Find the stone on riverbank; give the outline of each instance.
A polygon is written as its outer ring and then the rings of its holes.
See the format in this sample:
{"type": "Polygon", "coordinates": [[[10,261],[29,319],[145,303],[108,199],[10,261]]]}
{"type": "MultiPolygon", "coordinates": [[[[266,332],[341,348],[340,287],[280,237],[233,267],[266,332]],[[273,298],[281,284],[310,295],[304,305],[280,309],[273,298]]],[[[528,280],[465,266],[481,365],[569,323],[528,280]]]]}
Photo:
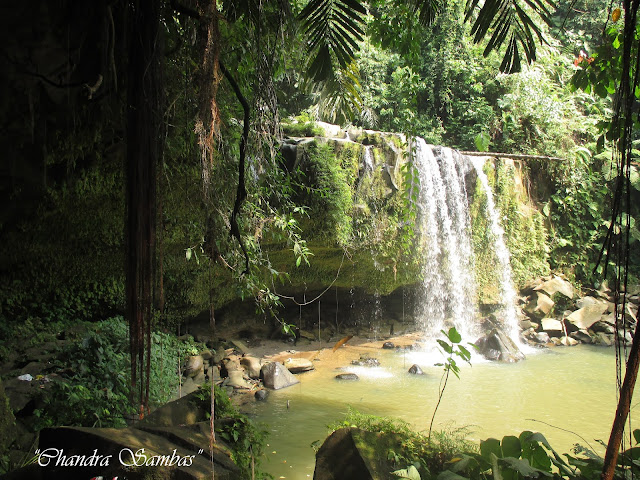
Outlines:
{"type": "Polygon", "coordinates": [[[248,376],[253,379],[259,379],[262,366],[260,359],[253,356],[245,355],[240,360],[240,364],[245,370],[248,376]]]}
{"type": "Polygon", "coordinates": [[[310,360],[303,358],[288,358],[284,363],[284,365],[291,373],[296,374],[301,373],[312,370],[315,368],[313,364],[310,360]]]}
{"type": "Polygon", "coordinates": [[[592,303],[590,301],[582,303],[584,306],[573,312],[565,318],[565,324],[568,331],[571,332],[579,330],[587,330],[591,328],[593,324],[600,320],[608,308],[608,304],[605,302],[601,302],[594,299],[592,303]]]}
{"type": "Polygon", "coordinates": [[[262,376],[265,387],[277,390],[283,388],[285,388],[300,382],[288,369],[278,362],[271,362],[262,366],[262,376]]]}

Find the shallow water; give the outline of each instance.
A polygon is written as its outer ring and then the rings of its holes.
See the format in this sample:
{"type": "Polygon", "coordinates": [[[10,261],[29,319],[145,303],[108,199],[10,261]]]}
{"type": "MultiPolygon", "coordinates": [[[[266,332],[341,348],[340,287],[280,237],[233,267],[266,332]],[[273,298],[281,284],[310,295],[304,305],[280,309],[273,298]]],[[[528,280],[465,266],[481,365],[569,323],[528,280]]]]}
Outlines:
{"type": "MultiPolygon", "coordinates": [[[[473,359],[473,366],[463,365],[459,380],[451,376],[435,419],[434,429],[471,426],[470,438],[476,440],[507,435],[517,435],[524,430],[541,431],[559,453],[569,453],[574,443],[589,444],[601,455],[605,450],[593,439],[607,440],[616,406],[615,354],[612,348],[579,346],[570,348],[556,348],[528,355],[525,361],[514,364],[499,364],[473,359]],[[540,422],[578,433],[584,440],[575,435],[540,422]]],[[[380,359],[381,367],[348,367],[346,371],[359,374],[360,381],[339,381],[334,378],[338,371],[330,367],[322,368],[322,354],[316,363],[318,370],[299,375],[301,383],[278,391],[271,391],[267,402],[252,403],[251,412],[259,422],[265,423],[269,432],[268,446],[261,467],[276,478],[305,479],[313,477],[315,453],[310,443],[318,440],[318,447],[327,436],[327,424],[342,420],[349,406],[365,413],[401,418],[420,430],[427,430],[435,404],[442,369],[431,365],[443,359],[436,353],[397,352],[385,350],[372,350],[371,355],[380,359]],[[406,370],[415,363],[421,366],[426,375],[421,376],[409,375],[406,370]]],[[[360,356],[353,350],[343,348],[333,354],[327,351],[321,353],[335,356],[344,366],[360,356]]]]}

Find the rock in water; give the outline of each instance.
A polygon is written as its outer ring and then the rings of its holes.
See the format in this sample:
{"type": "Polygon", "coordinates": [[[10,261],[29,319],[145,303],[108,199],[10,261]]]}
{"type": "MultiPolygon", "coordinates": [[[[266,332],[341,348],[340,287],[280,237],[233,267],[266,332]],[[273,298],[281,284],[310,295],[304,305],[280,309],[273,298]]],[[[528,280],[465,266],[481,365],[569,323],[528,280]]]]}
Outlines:
{"type": "Polygon", "coordinates": [[[354,373],[342,373],[344,374],[339,374],[335,376],[336,379],[341,380],[359,380],[359,377],[354,373]]]}
{"type": "Polygon", "coordinates": [[[376,358],[370,357],[367,355],[361,355],[359,359],[360,360],[352,360],[351,364],[357,366],[375,367],[380,366],[380,361],[376,358]]]}
{"type": "Polygon", "coordinates": [[[256,400],[259,401],[266,401],[266,400],[268,396],[268,391],[264,389],[263,389],[256,391],[254,395],[256,400]]]}
{"type": "Polygon", "coordinates": [[[394,349],[395,347],[393,343],[389,341],[385,342],[384,342],[382,346],[383,349],[394,349]]]}
{"type": "Polygon", "coordinates": [[[262,375],[265,387],[276,390],[290,386],[299,383],[299,380],[279,362],[272,362],[262,366],[262,375]]]}
{"type": "Polygon", "coordinates": [[[420,367],[416,364],[414,364],[409,368],[408,373],[416,375],[423,375],[424,373],[420,367]]]}
{"type": "Polygon", "coordinates": [[[284,366],[292,373],[295,374],[304,372],[309,371],[314,369],[314,365],[310,360],[303,358],[289,358],[284,362],[284,366]]]}
{"type": "Polygon", "coordinates": [[[498,328],[494,328],[490,333],[482,337],[475,342],[479,352],[487,359],[494,361],[499,361],[507,363],[514,363],[524,359],[525,355],[521,352],[513,341],[498,328]]]}

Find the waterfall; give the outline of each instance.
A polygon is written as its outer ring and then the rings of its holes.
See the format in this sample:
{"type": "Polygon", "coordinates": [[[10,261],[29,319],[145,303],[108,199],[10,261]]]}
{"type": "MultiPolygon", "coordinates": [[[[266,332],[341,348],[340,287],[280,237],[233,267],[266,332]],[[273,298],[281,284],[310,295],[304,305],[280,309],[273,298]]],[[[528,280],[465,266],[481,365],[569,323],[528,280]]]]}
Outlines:
{"type": "Polygon", "coordinates": [[[432,148],[422,138],[415,138],[413,155],[419,172],[420,190],[418,199],[419,211],[418,219],[421,235],[421,246],[425,254],[423,272],[423,282],[424,292],[422,317],[428,333],[434,334],[444,327],[446,319],[453,324],[464,337],[470,338],[476,334],[474,327],[475,307],[475,286],[473,280],[473,259],[470,236],[468,203],[464,183],[460,181],[464,174],[464,167],[450,149],[439,148],[437,158],[432,148]]]}
{"type": "Polygon", "coordinates": [[[372,155],[372,147],[371,145],[367,145],[364,149],[363,158],[363,167],[364,171],[368,171],[372,172],[374,171],[374,167],[372,155]]]}
{"type": "Polygon", "coordinates": [[[505,332],[517,341],[518,336],[517,320],[515,308],[515,291],[512,283],[508,249],[504,241],[504,234],[499,222],[499,216],[487,178],[482,169],[482,161],[474,162],[450,148],[429,146],[421,137],[413,140],[413,159],[419,173],[420,189],[418,197],[418,223],[421,249],[424,253],[423,266],[423,294],[421,315],[428,335],[436,334],[447,325],[454,325],[465,339],[474,340],[480,333],[477,329],[476,293],[474,259],[471,236],[471,224],[465,178],[474,169],[487,197],[486,214],[489,220],[491,242],[494,247],[499,266],[505,332]]]}
{"type": "Polygon", "coordinates": [[[495,253],[499,263],[500,271],[500,283],[503,307],[503,324],[506,334],[510,336],[516,343],[519,343],[519,330],[516,310],[515,306],[516,298],[516,293],[512,279],[510,261],[510,255],[504,239],[504,231],[500,224],[499,217],[499,213],[495,205],[493,194],[486,175],[483,170],[484,160],[480,157],[476,157],[472,162],[480,182],[485,192],[487,198],[486,205],[486,211],[489,221],[490,232],[493,238],[495,253]]]}

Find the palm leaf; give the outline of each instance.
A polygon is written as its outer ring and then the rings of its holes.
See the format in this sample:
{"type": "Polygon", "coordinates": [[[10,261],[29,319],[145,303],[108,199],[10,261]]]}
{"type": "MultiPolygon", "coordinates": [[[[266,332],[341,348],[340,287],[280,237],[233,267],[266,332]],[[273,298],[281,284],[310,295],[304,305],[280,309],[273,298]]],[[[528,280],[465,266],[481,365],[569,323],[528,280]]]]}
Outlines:
{"type": "Polygon", "coordinates": [[[521,70],[521,48],[526,60],[530,63],[536,59],[536,43],[546,43],[539,22],[550,24],[552,11],[556,7],[552,0],[486,0],[480,8],[478,0],[468,0],[466,6],[465,21],[469,21],[477,11],[471,32],[476,43],[490,36],[484,51],[485,56],[506,44],[503,59],[499,70],[506,73],[513,73],[521,70]]]}
{"type": "Polygon", "coordinates": [[[360,93],[359,73],[354,61],[345,68],[336,71],[332,77],[328,80],[319,84],[320,86],[318,98],[318,116],[322,119],[331,123],[344,124],[354,119],[361,112],[362,99],[360,93]]]}
{"type": "Polygon", "coordinates": [[[302,23],[303,31],[307,36],[307,49],[310,55],[310,59],[308,69],[310,77],[316,82],[328,81],[335,73],[335,63],[344,70],[351,63],[358,48],[358,42],[363,40],[364,15],[366,15],[366,8],[360,0],[311,0],[302,11],[299,16],[302,23]]]}
{"type": "Polygon", "coordinates": [[[426,26],[427,26],[433,23],[436,17],[441,11],[445,4],[443,0],[410,0],[409,5],[413,12],[418,14],[419,22],[426,26]]]}

